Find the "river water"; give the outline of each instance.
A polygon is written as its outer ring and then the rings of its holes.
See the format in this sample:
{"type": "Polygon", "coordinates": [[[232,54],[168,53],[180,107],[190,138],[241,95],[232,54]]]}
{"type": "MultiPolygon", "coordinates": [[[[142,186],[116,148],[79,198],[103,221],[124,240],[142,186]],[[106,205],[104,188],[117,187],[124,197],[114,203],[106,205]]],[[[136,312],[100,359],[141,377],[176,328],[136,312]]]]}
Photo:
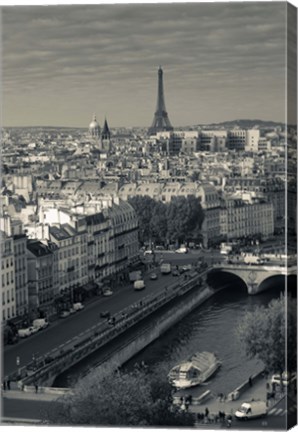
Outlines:
{"type": "Polygon", "coordinates": [[[253,374],[261,370],[263,366],[261,362],[254,359],[248,359],[239,345],[236,334],[236,329],[242,318],[247,311],[254,310],[256,306],[266,305],[274,298],[278,298],[283,289],[279,285],[255,296],[248,296],[246,289],[242,285],[237,286],[233,285],[233,290],[229,287],[220,291],[196,309],[160,338],[151,344],[127,363],[124,368],[132,369],[136,363],[145,362],[149,368],[158,368],[167,371],[176,364],[199,351],[208,351],[216,353],[222,364],[221,369],[208,381],[208,388],[215,394],[221,393],[226,394],[233,390],[253,374]]]}
{"type": "MultiPolygon", "coordinates": [[[[208,381],[208,388],[215,394],[222,393],[226,394],[233,390],[250,376],[262,369],[262,363],[254,359],[248,359],[239,345],[236,335],[236,329],[242,318],[247,311],[254,310],[256,306],[267,305],[274,298],[278,298],[284,288],[282,283],[278,283],[267,290],[255,296],[249,296],[243,284],[235,281],[217,293],[197,308],[158,339],[130,360],[122,367],[126,370],[132,370],[136,364],[145,363],[151,369],[156,367],[163,370],[167,373],[171,367],[198,351],[208,351],[216,353],[222,364],[221,369],[208,381]]],[[[55,386],[64,386],[74,384],[82,374],[82,368],[79,364],[56,379],[55,386]]],[[[88,369],[88,358],[84,363],[84,370],[88,369]]],[[[94,354],[91,361],[94,362],[94,354]]]]}

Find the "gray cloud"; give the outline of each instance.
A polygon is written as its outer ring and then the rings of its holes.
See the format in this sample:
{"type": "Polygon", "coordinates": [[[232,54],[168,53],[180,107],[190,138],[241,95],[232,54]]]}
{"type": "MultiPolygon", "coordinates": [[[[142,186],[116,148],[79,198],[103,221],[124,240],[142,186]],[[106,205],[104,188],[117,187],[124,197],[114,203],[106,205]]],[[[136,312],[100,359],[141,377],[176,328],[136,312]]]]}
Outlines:
{"type": "Polygon", "coordinates": [[[259,117],[279,120],[283,119],[284,101],[284,85],[285,3],[206,3],[143,5],[47,6],[2,8],[3,34],[4,124],[61,124],[84,125],[86,113],[108,109],[114,124],[143,125],[150,124],[155,106],[156,90],[156,69],[160,63],[164,68],[167,108],[174,124],[189,124],[195,121],[219,121],[238,116],[239,110],[247,117],[259,117]],[[242,101],[242,105],[228,110],[229,101],[242,101]],[[30,108],[24,113],[18,108],[25,105],[30,108]],[[211,96],[216,102],[216,109],[213,102],[207,106],[211,96]],[[43,118],[40,109],[41,104],[45,109],[43,118]],[[70,114],[75,105],[75,114],[70,114]],[[273,98],[280,103],[273,104],[273,98]]]}

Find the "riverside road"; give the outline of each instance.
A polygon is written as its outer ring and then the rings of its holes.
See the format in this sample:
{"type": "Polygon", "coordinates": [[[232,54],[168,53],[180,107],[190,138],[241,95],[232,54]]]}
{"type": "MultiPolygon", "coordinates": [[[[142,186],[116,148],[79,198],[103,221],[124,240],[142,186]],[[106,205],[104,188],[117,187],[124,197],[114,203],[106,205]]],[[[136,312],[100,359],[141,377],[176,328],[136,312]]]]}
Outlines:
{"type": "MultiPolygon", "coordinates": [[[[7,375],[14,372],[31,361],[33,356],[36,358],[45,355],[55,348],[62,347],[62,345],[79,334],[87,330],[104,319],[100,317],[100,312],[109,311],[112,315],[134,304],[139,302],[148,295],[157,293],[166,286],[172,284],[178,280],[171,275],[161,275],[158,268],[149,270],[145,277],[146,289],[142,291],[137,292],[133,290],[132,284],[116,287],[114,294],[110,297],[101,297],[86,305],[85,309],[64,319],[60,319],[52,323],[48,328],[37,333],[24,340],[21,340],[15,345],[5,347],[3,355],[3,374],[7,375]],[[154,272],[158,274],[158,279],[154,281],[150,280],[150,273],[154,272]],[[21,364],[17,365],[17,357],[21,364]]],[[[156,261],[172,262],[174,264],[180,265],[197,262],[201,252],[197,251],[185,255],[181,255],[170,253],[157,254],[158,259],[156,261]]],[[[148,267],[152,264],[153,256],[147,257],[148,267]]]]}

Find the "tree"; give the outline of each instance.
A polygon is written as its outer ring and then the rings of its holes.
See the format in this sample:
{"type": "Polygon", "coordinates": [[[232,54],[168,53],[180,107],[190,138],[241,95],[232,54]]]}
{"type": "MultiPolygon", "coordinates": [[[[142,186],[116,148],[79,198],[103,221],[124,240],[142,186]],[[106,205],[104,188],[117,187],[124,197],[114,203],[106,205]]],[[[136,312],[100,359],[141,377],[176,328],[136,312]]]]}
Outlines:
{"type": "Polygon", "coordinates": [[[172,244],[177,242],[182,243],[190,241],[200,241],[201,237],[201,226],[204,218],[204,214],[199,199],[192,195],[185,197],[174,197],[170,203],[164,203],[160,201],[156,201],[148,196],[137,196],[130,199],[129,202],[136,211],[139,221],[140,241],[144,243],[151,240],[160,244],[167,244],[169,240],[172,244]]]}
{"type": "Polygon", "coordinates": [[[92,373],[80,381],[71,393],[67,394],[52,405],[46,414],[48,423],[59,425],[128,426],[194,426],[194,418],[192,414],[184,412],[172,403],[172,388],[166,380],[166,376],[162,379],[154,374],[148,372],[144,369],[136,368],[131,372],[115,372],[111,366],[110,369],[92,373]]]}
{"type": "Polygon", "coordinates": [[[296,327],[297,323],[296,306],[296,301],[282,295],[279,299],[272,300],[267,307],[257,307],[253,312],[247,312],[237,329],[238,336],[245,349],[246,353],[250,358],[255,357],[261,360],[268,372],[281,373],[286,370],[290,372],[296,371],[297,359],[296,346],[296,327]]]}

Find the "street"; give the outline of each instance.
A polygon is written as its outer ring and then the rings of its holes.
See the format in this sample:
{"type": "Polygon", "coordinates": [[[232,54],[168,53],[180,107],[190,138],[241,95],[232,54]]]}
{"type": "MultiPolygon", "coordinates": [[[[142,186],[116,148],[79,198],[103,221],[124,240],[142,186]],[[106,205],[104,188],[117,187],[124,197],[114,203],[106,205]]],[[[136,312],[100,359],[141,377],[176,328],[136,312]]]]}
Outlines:
{"type": "MultiPolygon", "coordinates": [[[[26,339],[21,340],[15,345],[5,346],[3,356],[3,374],[6,375],[15,371],[19,368],[27,364],[32,360],[32,355],[36,358],[46,354],[55,348],[60,347],[74,337],[95,325],[100,321],[106,321],[100,317],[100,312],[108,311],[113,315],[149,295],[155,293],[169,285],[177,282],[177,278],[170,275],[161,275],[158,267],[148,271],[144,278],[146,285],[146,289],[139,291],[134,291],[132,284],[128,283],[115,289],[113,295],[109,297],[99,297],[92,302],[86,305],[84,309],[64,319],[60,319],[54,322],[47,328],[26,339]],[[150,272],[154,272],[158,274],[158,279],[154,281],[150,280],[150,272]],[[20,364],[17,366],[17,358],[19,358],[20,364]]],[[[189,263],[197,260],[197,255],[186,254],[177,257],[176,263],[183,264],[189,263]]]]}

